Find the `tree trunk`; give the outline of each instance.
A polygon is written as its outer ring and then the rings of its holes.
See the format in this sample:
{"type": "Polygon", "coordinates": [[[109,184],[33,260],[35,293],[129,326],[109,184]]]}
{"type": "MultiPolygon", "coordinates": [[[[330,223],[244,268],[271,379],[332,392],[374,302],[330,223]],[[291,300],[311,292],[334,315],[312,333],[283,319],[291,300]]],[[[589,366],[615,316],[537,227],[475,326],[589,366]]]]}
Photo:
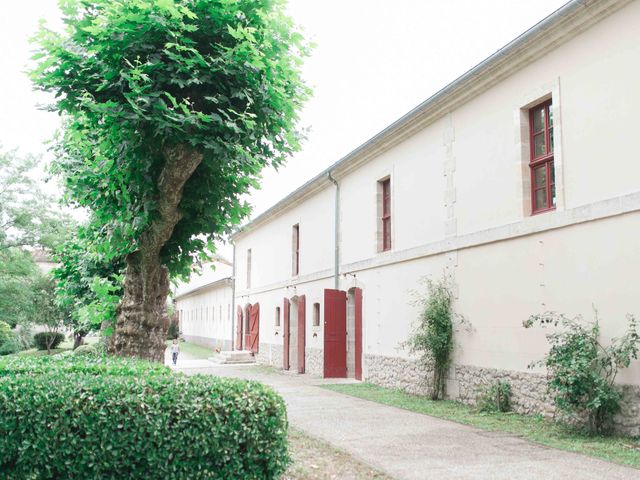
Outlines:
{"type": "Polygon", "coordinates": [[[83,332],[74,332],[74,342],[72,350],[74,350],[75,351],[78,347],[82,345],[84,341],[85,333],[83,332]]]}
{"type": "Polygon", "coordinates": [[[128,255],[123,297],[117,309],[116,327],[108,348],[109,353],[160,362],[164,361],[165,342],[169,321],[166,310],[166,302],[169,291],[169,278],[167,269],[162,263],[160,252],[162,248],[171,237],[174,227],[183,218],[178,206],[182,197],[184,186],[202,160],[202,154],[184,145],[164,149],[165,165],[158,181],[158,195],[156,199],[156,216],[139,240],[138,250],[128,255]]]}

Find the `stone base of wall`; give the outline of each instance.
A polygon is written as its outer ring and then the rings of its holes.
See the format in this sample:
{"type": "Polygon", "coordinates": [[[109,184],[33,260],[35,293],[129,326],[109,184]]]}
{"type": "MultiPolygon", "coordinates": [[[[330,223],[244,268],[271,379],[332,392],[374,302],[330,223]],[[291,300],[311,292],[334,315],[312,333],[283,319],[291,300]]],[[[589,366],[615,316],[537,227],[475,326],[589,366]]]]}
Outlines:
{"type": "Polygon", "coordinates": [[[421,395],[430,395],[430,389],[431,375],[422,368],[416,361],[398,357],[383,356],[366,354],[364,357],[364,363],[366,366],[366,375],[363,380],[385,387],[402,390],[412,394],[421,395]]]}
{"type": "MultiPolygon", "coordinates": [[[[278,369],[282,369],[283,365],[283,346],[279,344],[260,343],[258,353],[256,356],[256,360],[260,363],[272,366],[278,369]]],[[[305,369],[307,374],[318,376],[322,376],[323,372],[323,349],[307,348],[305,355],[305,369]]]]}
{"type": "Polygon", "coordinates": [[[315,376],[323,376],[324,372],[324,357],[323,350],[315,348],[307,348],[305,352],[305,369],[306,373],[315,376]]]}
{"type": "Polygon", "coordinates": [[[218,339],[214,338],[197,336],[183,335],[182,337],[185,341],[209,348],[214,349],[218,348],[222,350],[229,350],[232,348],[232,344],[230,340],[226,339],[218,339]]]}
{"type": "MultiPolygon", "coordinates": [[[[541,374],[484,368],[464,365],[456,365],[452,367],[451,376],[447,381],[447,391],[448,397],[470,405],[475,405],[482,387],[498,380],[507,381],[511,386],[512,394],[511,403],[514,411],[523,414],[542,414],[551,418],[555,412],[552,398],[547,391],[546,375],[541,374]]],[[[417,395],[430,395],[431,375],[417,361],[403,358],[373,355],[365,355],[366,375],[365,380],[384,387],[398,389],[417,395]]],[[[621,412],[614,419],[616,432],[625,435],[636,436],[640,435],[640,386],[623,385],[622,392],[621,412]]]]}

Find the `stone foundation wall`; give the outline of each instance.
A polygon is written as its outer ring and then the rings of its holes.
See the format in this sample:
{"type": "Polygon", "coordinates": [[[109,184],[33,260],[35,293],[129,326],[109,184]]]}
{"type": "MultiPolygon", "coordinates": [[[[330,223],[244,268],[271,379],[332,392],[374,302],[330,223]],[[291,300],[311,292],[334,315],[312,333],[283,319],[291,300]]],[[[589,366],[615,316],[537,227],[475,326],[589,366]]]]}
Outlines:
{"type": "Polygon", "coordinates": [[[425,372],[416,361],[403,358],[365,354],[364,358],[364,362],[366,366],[366,372],[364,380],[384,387],[398,389],[417,395],[430,395],[430,387],[431,375],[425,372]]]}
{"type": "Polygon", "coordinates": [[[256,356],[256,360],[261,363],[272,366],[276,368],[282,368],[283,362],[282,354],[283,352],[283,345],[264,343],[260,343],[259,346],[258,353],[256,356]]]}
{"type": "MultiPolygon", "coordinates": [[[[510,382],[512,392],[511,403],[514,411],[523,414],[542,414],[548,417],[554,416],[555,411],[552,398],[547,392],[546,376],[538,373],[512,371],[461,365],[455,365],[451,371],[451,376],[447,381],[447,393],[448,397],[470,405],[475,405],[482,387],[498,380],[510,382]]],[[[366,375],[364,380],[382,386],[401,390],[418,395],[429,395],[431,377],[417,361],[405,358],[374,355],[365,355],[366,375]]],[[[616,432],[625,435],[636,436],[640,435],[640,386],[623,385],[622,390],[621,412],[614,419],[616,432]]]]}
{"type": "Polygon", "coordinates": [[[218,339],[214,338],[197,336],[183,335],[182,337],[185,341],[213,349],[219,348],[222,350],[230,350],[232,347],[231,341],[227,339],[218,339]]]}
{"type": "Polygon", "coordinates": [[[323,376],[324,370],[324,357],[322,349],[312,348],[307,348],[305,352],[305,369],[306,373],[311,375],[318,376],[323,376]]]}

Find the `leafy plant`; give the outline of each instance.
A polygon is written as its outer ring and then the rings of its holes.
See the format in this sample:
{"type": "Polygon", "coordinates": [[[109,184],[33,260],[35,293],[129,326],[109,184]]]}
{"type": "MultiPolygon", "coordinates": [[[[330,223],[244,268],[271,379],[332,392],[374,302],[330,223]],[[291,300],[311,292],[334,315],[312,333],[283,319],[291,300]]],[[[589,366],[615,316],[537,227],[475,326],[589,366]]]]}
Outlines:
{"type": "Polygon", "coordinates": [[[229,1],[223,0],[125,0],[64,1],[64,32],[56,32],[43,26],[36,38],[36,65],[31,74],[36,87],[53,94],[54,108],[63,116],[63,130],[56,140],[54,173],[61,175],[70,202],[91,210],[89,229],[92,248],[105,262],[122,258],[126,263],[126,279],[111,347],[114,353],[163,360],[167,323],[165,308],[170,278],[188,274],[194,262],[215,252],[215,243],[240,223],[251,211],[243,196],[258,184],[262,168],[281,165],[299,147],[302,134],[297,127],[298,113],[309,93],[302,81],[300,65],[310,49],[285,12],[284,0],[229,1]]]}
{"type": "Polygon", "coordinates": [[[621,393],[615,382],[618,371],[629,366],[632,359],[637,359],[640,337],[638,333],[638,325],[634,316],[628,315],[628,328],[626,334],[619,338],[614,338],[609,345],[603,345],[600,341],[600,327],[597,315],[593,323],[585,323],[580,316],[572,318],[553,312],[546,312],[539,315],[534,315],[524,322],[525,329],[537,324],[543,327],[553,326],[559,329],[546,336],[551,348],[543,360],[532,363],[530,367],[537,365],[546,367],[548,375],[548,386],[553,395],[556,407],[563,413],[585,419],[588,430],[592,433],[604,434],[611,431],[613,417],[620,409],[621,393]]]}
{"type": "Polygon", "coordinates": [[[11,329],[10,325],[5,322],[1,321],[0,322],[0,345],[1,345],[8,341],[12,339],[13,335],[12,329],[11,329]]]}
{"type": "Polygon", "coordinates": [[[420,319],[409,339],[403,345],[407,346],[410,352],[419,354],[419,360],[426,369],[433,372],[431,384],[431,398],[435,400],[444,398],[447,374],[451,363],[451,358],[454,345],[453,335],[454,331],[454,320],[463,320],[455,314],[452,307],[453,296],[449,279],[445,278],[436,281],[425,279],[427,293],[418,295],[415,303],[422,308],[420,319]]]}
{"type": "Polygon", "coordinates": [[[120,478],[127,479],[160,478],[214,480],[237,479],[279,479],[288,464],[286,410],[284,400],[269,387],[253,382],[200,375],[190,376],[175,374],[162,365],[113,357],[103,358],[69,355],[61,359],[54,357],[0,360],[0,470],[6,479],[52,478],[120,478]]]}
{"type": "Polygon", "coordinates": [[[482,412],[508,412],[511,408],[511,386],[509,382],[501,380],[496,380],[483,386],[480,390],[477,402],[478,409],[482,412]]]}
{"type": "Polygon", "coordinates": [[[38,350],[46,350],[49,352],[59,346],[63,342],[65,338],[64,334],[57,332],[48,331],[44,332],[39,332],[34,335],[34,342],[38,350]]]}
{"type": "Polygon", "coordinates": [[[169,340],[173,340],[178,338],[180,334],[179,329],[179,324],[176,320],[172,320],[169,326],[167,333],[167,339],[169,340]]]}

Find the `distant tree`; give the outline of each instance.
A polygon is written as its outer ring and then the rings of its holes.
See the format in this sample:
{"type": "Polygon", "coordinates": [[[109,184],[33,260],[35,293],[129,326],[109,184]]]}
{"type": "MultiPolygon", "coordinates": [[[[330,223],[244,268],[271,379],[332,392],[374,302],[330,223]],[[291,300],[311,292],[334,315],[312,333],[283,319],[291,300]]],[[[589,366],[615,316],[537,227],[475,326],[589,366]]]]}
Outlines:
{"type": "Polygon", "coordinates": [[[92,231],[97,232],[94,248],[106,260],[126,258],[126,274],[123,298],[118,308],[116,329],[109,349],[116,354],[162,360],[168,319],[164,312],[170,276],[186,275],[196,257],[215,251],[213,244],[248,215],[249,207],[241,197],[257,184],[263,167],[281,164],[300,144],[296,126],[298,111],[309,93],[300,76],[301,59],[307,54],[307,45],[285,14],[283,0],[85,0],[62,3],[66,32],[59,34],[43,27],[38,36],[37,66],[31,74],[37,87],[57,95],[53,108],[63,114],[63,132],[56,145],[56,171],[62,175],[71,201],[92,210],[92,231]]]}
{"type": "Polygon", "coordinates": [[[63,326],[66,318],[69,314],[68,310],[60,307],[56,302],[55,283],[49,275],[40,275],[34,283],[33,294],[33,302],[34,306],[31,318],[31,322],[36,325],[43,327],[47,340],[46,347],[49,355],[57,335],[63,326]]]}

